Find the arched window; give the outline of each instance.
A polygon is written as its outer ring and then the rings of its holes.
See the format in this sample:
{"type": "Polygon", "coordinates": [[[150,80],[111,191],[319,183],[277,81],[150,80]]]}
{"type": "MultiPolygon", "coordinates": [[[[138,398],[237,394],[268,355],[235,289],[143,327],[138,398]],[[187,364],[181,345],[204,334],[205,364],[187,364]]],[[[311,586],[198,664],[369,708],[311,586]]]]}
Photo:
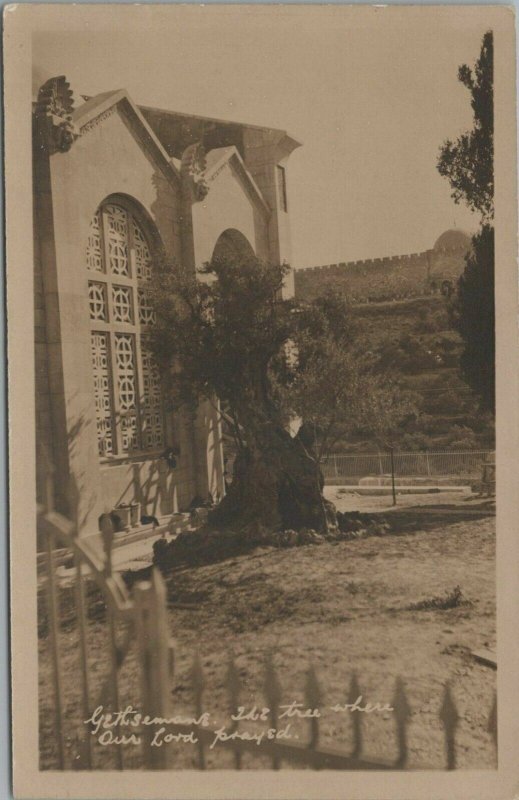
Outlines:
{"type": "Polygon", "coordinates": [[[154,313],[148,300],[148,288],[152,273],[152,262],[149,242],[136,215],[123,205],[116,202],[105,202],[97,211],[91,223],[88,240],[86,257],[88,274],[89,310],[91,323],[91,351],[94,380],[98,446],[101,458],[160,449],[164,444],[164,420],[160,378],[155,363],[146,343],[146,332],[154,321],[154,313]]]}

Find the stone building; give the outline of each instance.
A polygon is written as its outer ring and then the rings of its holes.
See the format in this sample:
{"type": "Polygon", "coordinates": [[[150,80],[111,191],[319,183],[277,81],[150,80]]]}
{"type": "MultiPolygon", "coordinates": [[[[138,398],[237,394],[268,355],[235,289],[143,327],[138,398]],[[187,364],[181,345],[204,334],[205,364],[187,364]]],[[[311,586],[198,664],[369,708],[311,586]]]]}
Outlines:
{"type": "Polygon", "coordinates": [[[451,229],[440,235],[432,248],[418,253],[312,267],[295,271],[295,284],[296,298],[310,299],[326,291],[327,287],[343,293],[354,303],[378,302],[415,297],[449,291],[465,268],[465,257],[471,246],[470,237],[461,230],[451,229]]]}
{"type": "MultiPolygon", "coordinates": [[[[200,407],[196,417],[166,411],[160,379],[145,341],[154,317],[146,291],[153,279],[153,262],[159,255],[194,272],[219,251],[253,251],[258,257],[278,263],[291,261],[285,169],[288,157],[299,143],[280,130],[136,106],[125,90],[109,91],[76,104],[65,77],[51,78],[41,87],[33,105],[34,133],[35,344],[37,457],[40,468],[49,455],[55,470],[55,501],[57,509],[70,513],[70,475],[79,490],[78,520],[82,534],[97,531],[99,515],[125,504],[140,503],[140,513],[163,518],[187,508],[194,497],[220,496],[224,490],[220,429],[216,413],[207,404],[200,407]]],[[[44,496],[43,469],[38,469],[38,496],[44,496]]]]}

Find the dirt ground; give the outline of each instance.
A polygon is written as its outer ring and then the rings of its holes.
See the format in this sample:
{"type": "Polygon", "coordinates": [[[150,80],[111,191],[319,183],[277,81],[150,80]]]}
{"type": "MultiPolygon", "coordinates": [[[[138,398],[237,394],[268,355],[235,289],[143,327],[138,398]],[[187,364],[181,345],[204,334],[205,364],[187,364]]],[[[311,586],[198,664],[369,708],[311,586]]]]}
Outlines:
{"type": "Polygon", "coordinates": [[[487,505],[491,505],[494,501],[486,501],[476,495],[463,492],[441,492],[418,494],[398,494],[397,499],[397,505],[393,507],[391,495],[361,495],[354,491],[347,491],[339,486],[329,486],[324,489],[325,496],[334,503],[338,511],[344,512],[351,511],[360,511],[364,513],[380,512],[386,514],[425,506],[440,512],[446,508],[458,508],[462,510],[473,508],[477,509],[487,505]]]}
{"type": "MultiPolygon", "coordinates": [[[[304,690],[308,665],[314,665],[322,692],[321,742],[346,751],[351,744],[351,713],[332,713],[330,706],[347,701],[351,676],[355,670],[365,702],[391,703],[398,675],[404,679],[411,715],[408,731],[409,766],[443,768],[445,762],[443,734],[439,717],[444,682],[449,680],[459,716],[456,735],[458,768],[495,768],[495,751],[486,726],[496,684],[496,671],[475,661],[470,652],[485,647],[495,648],[495,518],[474,515],[470,504],[448,497],[449,506],[431,505],[431,497],[422,496],[422,513],[409,507],[418,499],[405,497],[394,512],[402,522],[397,534],[283,550],[265,549],[210,565],[176,571],[168,580],[170,631],[175,640],[175,672],[172,682],[173,710],[193,713],[190,671],[194,652],[200,652],[205,677],[204,706],[220,724],[228,721],[228,700],[224,684],[228,658],[234,654],[242,686],[241,701],[245,706],[262,705],[264,655],[272,649],[285,703],[305,701],[304,690]],[[446,610],[411,610],[412,605],[450,592],[459,585],[466,603],[446,610]]],[[[77,744],[74,728],[79,719],[79,677],[76,632],[74,628],[62,633],[69,759],[73,761],[77,744]]],[[[52,768],[55,758],[51,711],[53,700],[46,638],[41,638],[41,768],[52,768]]],[[[394,716],[389,712],[363,716],[365,754],[390,758],[396,757],[394,716]]],[[[107,670],[106,624],[102,620],[89,623],[89,648],[93,687],[99,689],[107,670]]],[[[329,493],[340,509],[377,510],[386,510],[391,498],[362,498],[340,495],[336,486],[329,493]]],[[[131,652],[120,673],[121,706],[139,703],[129,687],[139,684],[135,655],[131,652]]],[[[189,747],[174,747],[175,767],[193,767],[195,754],[189,747]]],[[[112,765],[110,747],[96,753],[97,767],[112,765]]],[[[293,726],[301,741],[306,740],[308,721],[293,726]]],[[[232,766],[215,759],[214,751],[208,756],[208,766],[232,766]]],[[[247,755],[242,766],[256,768],[262,764],[247,755]]],[[[124,748],[129,767],[135,762],[136,752],[124,748]]]]}

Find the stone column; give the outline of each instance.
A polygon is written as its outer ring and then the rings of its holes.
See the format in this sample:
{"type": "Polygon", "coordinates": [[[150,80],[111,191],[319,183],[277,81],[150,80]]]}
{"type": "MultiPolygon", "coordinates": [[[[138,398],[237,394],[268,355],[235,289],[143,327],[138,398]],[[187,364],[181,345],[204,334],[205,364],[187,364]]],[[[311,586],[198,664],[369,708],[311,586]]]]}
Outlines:
{"type": "Polygon", "coordinates": [[[86,281],[81,258],[78,264],[78,241],[83,239],[75,205],[77,192],[70,191],[70,176],[66,166],[67,154],[78,135],[71,122],[72,94],[64,77],[50,80],[40,90],[35,117],[34,175],[35,179],[35,230],[42,280],[52,445],[51,457],[55,470],[55,501],[57,509],[70,516],[69,489],[73,479],[77,492],[77,516],[80,533],[98,531],[97,519],[102,510],[99,477],[93,381],[90,371],[90,334],[86,310],[86,281]]]}

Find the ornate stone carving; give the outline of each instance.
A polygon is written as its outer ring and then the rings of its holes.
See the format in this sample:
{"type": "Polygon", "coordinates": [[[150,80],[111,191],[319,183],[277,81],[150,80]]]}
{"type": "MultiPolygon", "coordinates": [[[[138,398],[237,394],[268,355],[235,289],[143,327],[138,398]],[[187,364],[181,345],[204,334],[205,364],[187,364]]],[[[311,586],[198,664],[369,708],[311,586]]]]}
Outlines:
{"type": "Polygon", "coordinates": [[[181,164],[181,175],[191,194],[192,198],[195,202],[203,200],[207,195],[209,188],[205,178],[205,174],[207,166],[205,150],[201,142],[196,142],[185,149],[182,155],[181,164]]]}
{"type": "Polygon", "coordinates": [[[83,135],[98,126],[102,122],[116,113],[116,106],[112,106],[106,110],[83,125],[80,130],[80,134],[83,135]]]}
{"type": "Polygon", "coordinates": [[[41,122],[46,135],[46,142],[50,154],[57,152],[68,152],[79,133],[72,121],[72,113],[74,109],[73,93],[64,75],[50,79],[40,88],[35,110],[36,116],[41,122]]]}

